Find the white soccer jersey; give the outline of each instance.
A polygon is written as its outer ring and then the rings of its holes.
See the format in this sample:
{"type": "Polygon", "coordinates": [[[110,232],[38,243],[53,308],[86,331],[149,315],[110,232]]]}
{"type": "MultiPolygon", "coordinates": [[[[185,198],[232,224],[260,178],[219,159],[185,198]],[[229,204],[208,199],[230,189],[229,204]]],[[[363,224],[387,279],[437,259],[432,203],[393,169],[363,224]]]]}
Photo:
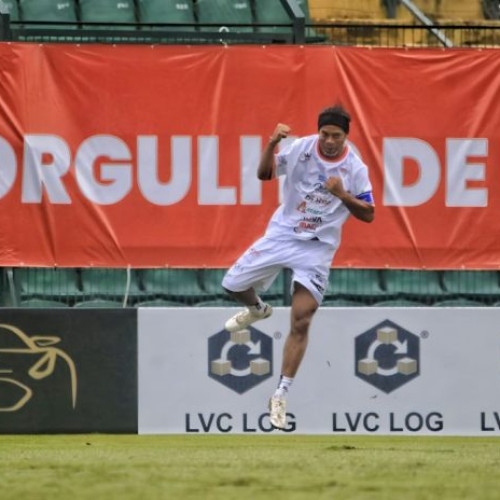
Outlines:
{"type": "Polygon", "coordinates": [[[340,243],[342,226],[350,214],[347,208],[340,200],[323,187],[328,177],[335,176],[341,177],[345,190],[356,197],[373,203],[372,190],[367,167],[348,145],[342,157],[334,161],[327,160],[320,153],[318,147],[318,134],[310,136],[299,138],[275,155],[276,169],[276,176],[286,175],[283,191],[283,202],[273,214],[266,231],[266,236],[273,239],[288,239],[292,237],[304,240],[316,238],[337,248],[340,243]]]}

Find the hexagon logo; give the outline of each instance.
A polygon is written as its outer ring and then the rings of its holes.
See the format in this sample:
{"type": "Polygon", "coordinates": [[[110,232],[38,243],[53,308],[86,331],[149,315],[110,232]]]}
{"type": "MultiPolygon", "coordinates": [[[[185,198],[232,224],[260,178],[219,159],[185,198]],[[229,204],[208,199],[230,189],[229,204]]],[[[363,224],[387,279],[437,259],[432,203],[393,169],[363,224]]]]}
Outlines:
{"type": "Polygon", "coordinates": [[[420,372],[420,340],[418,336],[389,320],[385,320],[355,338],[355,375],[388,394],[418,376],[420,372]]]}
{"type": "Polygon", "coordinates": [[[210,377],[238,393],[242,394],[272,376],[273,364],[272,338],[252,327],[247,329],[230,333],[224,329],[208,338],[208,371],[210,377]]]}

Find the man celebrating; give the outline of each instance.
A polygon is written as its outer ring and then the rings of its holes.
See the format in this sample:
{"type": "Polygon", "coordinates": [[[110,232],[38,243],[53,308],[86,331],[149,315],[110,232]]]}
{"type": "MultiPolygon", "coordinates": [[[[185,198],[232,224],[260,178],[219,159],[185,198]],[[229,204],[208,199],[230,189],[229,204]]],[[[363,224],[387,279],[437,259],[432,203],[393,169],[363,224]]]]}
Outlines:
{"type": "Polygon", "coordinates": [[[286,425],[286,397],[305,353],[311,320],[322,300],[328,281],[330,266],[341,239],[341,228],[350,214],[363,222],[372,222],[374,218],[374,202],[367,167],[346,143],[350,125],[350,116],[341,105],[323,109],[318,118],[318,134],[297,139],[277,154],[273,153],[279,142],[291,133],[289,125],[279,124],[262,152],[257,175],[263,182],[284,174],[283,202],[274,213],[268,225],[265,235],[254,243],[227,272],[222,282],[224,289],[234,298],[245,305],[245,309],[228,320],[225,325],[226,330],[233,332],[245,329],[255,321],[269,317],[272,313],[271,306],[263,302],[257,294],[268,289],[282,268],[292,269],[292,296],[290,332],[285,342],[281,375],[278,387],[269,402],[270,420],[274,428],[283,429],[286,425]]]}

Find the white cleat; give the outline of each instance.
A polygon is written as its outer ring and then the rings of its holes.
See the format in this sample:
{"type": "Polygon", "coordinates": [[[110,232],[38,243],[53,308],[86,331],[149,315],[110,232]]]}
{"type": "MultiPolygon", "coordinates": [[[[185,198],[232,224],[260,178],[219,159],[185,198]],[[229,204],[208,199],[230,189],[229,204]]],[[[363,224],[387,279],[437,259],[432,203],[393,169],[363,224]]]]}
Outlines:
{"type": "Polygon", "coordinates": [[[256,321],[270,317],[272,313],[272,308],[269,304],[265,304],[263,308],[259,311],[252,311],[247,308],[239,312],[235,315],[226,321],[225,325],[225,329],[230,332],[234,332],[239,331],[245,329],[250,325],[256,321]]]}
{"type": "Polygon", "coordinates": [[[283,398],[275,397],[271,397],[269,401],[270,421],[273,427],[277,429],[284,429],[286,426],[286,400],[283,398]]]}

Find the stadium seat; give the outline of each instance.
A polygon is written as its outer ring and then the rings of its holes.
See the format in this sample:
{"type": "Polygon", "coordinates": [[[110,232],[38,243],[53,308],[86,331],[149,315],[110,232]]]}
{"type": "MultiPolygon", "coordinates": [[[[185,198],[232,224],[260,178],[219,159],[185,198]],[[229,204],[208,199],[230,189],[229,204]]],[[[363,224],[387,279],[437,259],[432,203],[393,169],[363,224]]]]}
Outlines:
{"type": "Polygon", "coordinates": [[[140,274],[144,292],[149,298],[166,298],[170,300],[180,300],[184,302],[190,302],[204,298],[208,295],[202,288],[200,278],[200,271],[196,269],[143,269],[140,274]]]}
{"type": "Polygon", "coordinates": [[[95,299],[91,300],[76,302],[74,306],[76,308],[123,308],[123,304],[117,301],[108,300],[104,299],[95,299]]]}
{"type": "Polygon", "coordinates": [[[489,298],[498,300],[500,293],[499,276],[497,271],[491,271],[449,270],[443,272],[443,283],[448,294],[461,296],[471,298],[477,297],[484,298],[489,298]]]}
{"type": "Polygon", "coordinates": [[[327,300],[323,301],[322,306],[323,307],[363,307],[367,305],[364,303],[352,300],[344,299],[335,299],[331,300],[327,300]]]}
{"type": "Polygon", "coordinates": [[[186,26],[174,27],[170,26],[160,29],[165,29],[168,31],[181,30],[195,30],[196,24],[194,13],[193,0],[138,0],[138,15],[140,23],[156,23],[179,24],[186,24],[186,26]]]}
{"type": "MultiPolygon", "coordinates": [[[[110,23],[136,23],[134,0],[79,0],[81,22],[110,23]]],[[[125,29],[131,29],[131,27],[122,27],[125,29]]],[[[91,29],[96,27],[89,26],[91,29]]]]}
{"type": "Polygon", "coordinates": [[[435,298],[442,296],[445,294],[440,282],[440,275],[438,271],[408,270],[386,270],[382,272],[383,281],[385,285],[385,289],[390,296],[398,296],[406,298],[418,298],[420,299],[435,298]]]}
{"type": "Polygon", "coordinates": [[[406,299],[387,299],[389,300],[380,301],[373,304],[373,307],[425,307],[425,304],[420,302],[406,299]]]}
{"type": "Polygon", "coordinates": [[[262,297],[266,300],[273,299],[279,299],[284,297],[285,293],[285,277],[283,272],[280,272],[267,291],[261,293],[262,297]]]}
{"type": "Polygon", "coordinates": [[[153,300],[145,301],[136,303],[135,306],[138,307],[186,307],[186,304],[181,302],[171,300],[155,299],[153,300]]]}
{"type": "MultiPolygon", "coordinates": [[[[37,21],[46,22],[69,23],[77,23],[75,0],[66,0],[63,2],[60,0],[20,0],[19,4],[20,8],[20,17],[22,21],[37,21]]],[[[61,25],[38,25],[39,28],[61,28],[61,25]]],[[[77,27],[73,24],[72,29],[77,27]]],[[[68,25],[63,28],[68,29],[68,25]]]]}
{"type": "MultiPolygon", "coordinates": [[[[255,0],[255,15],[257,24],[276,24],[277,26],[269,26],[257,28],[259,32],[286,33],[291,33],[291,19],[280,1],[271,2],[268,0],[255,0]],[[290,25],[290,27],[278,25],[290,25]]],[[[311,28],[306,28],[306,38],[308,42],[321,42],[326,40],[326,37],[319,35],[311,28]]],[[[306,25],[311,23],[309,8],[307,0],[297,0],[297,3],[304,13],[306,25]]]]}
{"type": "Polygon", "coordinates": [[[0,0],[0,12],[5,14],[6,13],[10,15],[10,20],[13,21],[18,21],[20,17],[19,16],[19,11],[18,4],[17,0],[0,0]]]}
{"type": "Polygon", "coordinates": [[[53,300],[44,299],[36,298],[25,300],[20,302],[20,307],[33,308],[65,308],[69,307],[68,304],[63,303],[59,301],[53,300]]]}
{"type": "Polygon", "coordinates": [[[469,299],[461,298],[457,298],[455,299],[448,299],[441,301],[439,301],[433,304],[434,307],[486,307],[487,305],[481,302],[469,299]]]}
{"type": "MultiPolygon", "coordinates": [[[[255,14],[257,24],[276,24],[277,26],[260,27],[258,31],[269,32],[291,32],[291,26],[279,26],[280,25],[291,25],[291,21],[290,17],[283,6],[280,1],[259,0],[255,0],[255,14]]],[[[306,0],[297,0],[298,5],[303,11],[305,15],[305,23],[310,23],[308,4],[306,0]]]]}
{"type": "Polygon", "coordinates": [[[86,298],[93,299],[97,298],[102,299],[115,299],[120,301],[124,299],[126,295],[131,298],[136,297],[140,297],[142,293],[138,284],[136,271],[131,270],[129,287],[127,288],[128,277],[126,269],[87,268],[81,270],[82,289],[86,298]]]}
{"type": "Polygon", "coordinates": [[[232,300],[224,299],[213,299],[215,300],[211,300],[201,301],[194,304],[195,307],[236,307],[241,308],[241,306],[236,302],[232,300]]]}
{"type": "Polygon", "coordinates": [[[379,271],[375,269],[332,269],[329,278],[329,285],[325,294],[325,300],[340,298],[345,298],[359,300],[381,298],[386,295],[381,287],[380,282],[379,271]]]}
{"type": "Polygon", "coordinates": [[[222,295],[226,295],[226,293],[222,287],[221,283],[227,269],[204,269],[202,272],[202,281],[203,289],[209,294],[215,296],[222,295]]]}
{"type": "Polygon", "coordinates": [[[68,268],[19,268],[14,270],[14,282],[19,285],[19,293],[21,300],[33,298],[46,299],[73,299],[82,296],[82,291],[79,286],[79,278],[76,270],[68,268]]]}
{"type": "Polygon", "coordinates": [[[198,24],[218,24],[218,26],[200,26],[200,30],[205,31],[213,31],[217,32],[224,28],[231,32],[242,33],[246,33],[254,31],[252,26],[227,26],[233,24],[253,24],[253,20],[250,2],[250,0],[197,0],[196,4],[197,8],[198,24]]]}

